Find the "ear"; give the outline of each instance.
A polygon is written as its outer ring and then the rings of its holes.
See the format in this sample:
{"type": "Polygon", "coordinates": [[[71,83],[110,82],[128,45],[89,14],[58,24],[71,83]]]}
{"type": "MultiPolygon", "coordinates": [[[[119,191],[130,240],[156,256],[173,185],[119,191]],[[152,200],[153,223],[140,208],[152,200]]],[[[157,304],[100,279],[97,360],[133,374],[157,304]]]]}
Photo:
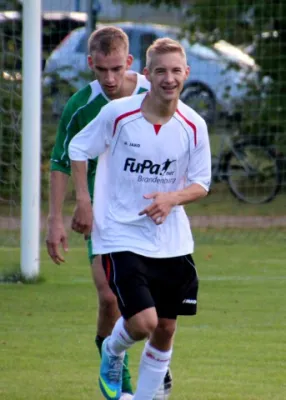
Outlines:
{"type": "Polygon", "coordinates": [[[127,61],[127,68],[128,70],[131,66],[133,62],[134,58],[131,54],[128,54],[127,61]]]}
{"type": "Polygon", "coordinates": [[[189,77],[191,69],[190,66],[187,66],[185,74],[185,80],[189,77]]]}
{"type": "Polygon", "coordinates": [[[87,58],[87,62],[90,69],[93,70],[94,68],[93,60],[92,59],[91,55],[88,55],[87,58]]]}
{"type": "Polygon", "coordinates": [[[144,67],[143,72],[143,76],[144,74],[146,78],[150,83],[150,72],[148,68],[146,67],[144,67]]]}

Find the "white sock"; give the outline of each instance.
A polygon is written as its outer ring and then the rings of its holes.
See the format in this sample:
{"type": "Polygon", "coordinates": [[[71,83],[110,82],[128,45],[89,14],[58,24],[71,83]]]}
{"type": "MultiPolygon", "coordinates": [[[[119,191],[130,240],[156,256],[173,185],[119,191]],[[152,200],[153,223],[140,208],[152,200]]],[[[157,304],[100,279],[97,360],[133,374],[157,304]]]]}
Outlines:
{"type": "Polygon", "coordinates": [[[167,371],[169,365],[172,353],[172,349],[168,351],[164,352],[156,349],[150,345],[148,341],[145,345],[141,358],[139,370],[139,375],[138,379],[136,392],[134,396],[133,400],[152,400],[157,392],[162,383],[167,371]]]}
{"type": "Polygon", "coordinates": [[[111,354],[118,356],[123,354],[126,350],[132,346],[135,342],[129,335],[124,326],[124,320],[121,316],[117,321],[114,327],[110,337],[108,341],[108,350],[109,350],[111,354]]]}

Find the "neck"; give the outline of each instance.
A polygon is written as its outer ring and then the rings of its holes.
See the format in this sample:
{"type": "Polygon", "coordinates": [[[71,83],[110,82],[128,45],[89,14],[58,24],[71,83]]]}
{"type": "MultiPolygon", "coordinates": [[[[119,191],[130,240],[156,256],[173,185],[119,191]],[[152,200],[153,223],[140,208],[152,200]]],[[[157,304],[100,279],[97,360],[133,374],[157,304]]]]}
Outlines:
{"type": "Polygon", "coordinates": [[[132,95],[137,85],[137,74],[135,73],[127,73],[126,71],[120,90],[113,96],[109,96],[110,100],[112,100],[132,95]]]}
{"type": "Polygon", "coordinates": [[[146,97],[142,105],[142,111],[145,116],[150,122],[158,124],[163,124],[167,122],[171,118],[175,112],[177,108],[178,103],[178,99],[175,99],[168,102],[166,101],[164,102],[154,95],[151,90],[146,97]]]}

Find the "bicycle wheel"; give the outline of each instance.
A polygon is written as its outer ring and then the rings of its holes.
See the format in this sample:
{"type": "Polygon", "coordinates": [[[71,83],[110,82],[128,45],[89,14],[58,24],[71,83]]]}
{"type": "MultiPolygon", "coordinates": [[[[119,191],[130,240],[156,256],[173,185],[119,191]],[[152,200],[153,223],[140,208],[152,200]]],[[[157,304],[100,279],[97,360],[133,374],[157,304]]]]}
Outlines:
{"type": "Polygon", "coordinates": [[[261,204],[271,201],[277,194],[281,186],[281,177],[277,160],[275,156],[269,148],[253,144],[241,144],[234,147],[233,151],[229,154],[227,161],[226,170],[227,180],[230,190],[235,197],[244,202],[254,204],[261,204]]]}
{"type": "Polygon", "coordinates": [[[216,101],[215,97],[211,91],[207,86],[200,83],[194,83],[190,84],[184,88],[181,94],[181,100],[190,107],[194,109],[207,123],[214,123],[216,115],[216,101]]]}

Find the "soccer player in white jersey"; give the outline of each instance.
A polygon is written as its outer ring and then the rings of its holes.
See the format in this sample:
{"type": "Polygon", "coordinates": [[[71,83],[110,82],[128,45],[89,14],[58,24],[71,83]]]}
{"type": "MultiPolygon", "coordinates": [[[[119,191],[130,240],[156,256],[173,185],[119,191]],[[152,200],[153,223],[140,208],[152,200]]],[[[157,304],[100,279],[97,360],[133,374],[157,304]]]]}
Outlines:
{"type": "MultiPolygon", "coordinates": [[[[74,94],[67,103],[61,117],[57,133],[55,145],[52,152],[51,161],[50,207],[48,221],[48,228],[46,241],[49,255],[57,265],[65,261],[59,250],[61,244],[66,251],[68,241],[63,222],[62,209],[70,172],[70,160],[68,156],[68,146],[71,139],[93,119],[97,116],[103,106],[107,104],[110,100],[140,93],[149,90],[150,84],[144,76],[129,70],[134,58],[129,53],[129,45],[128,36],[118,27],[109,26],[94,31],[89,38],[88,45],[89,56],[87,60],[90,68],[94,72],[96,79],[74,94]]],[[[92,273],[95,285],[97,289],[99,301],[99,308],[97,325],[96,344],[100,353],[103,339],[109,335],[120,313],[118,309],[116,298],[111,291],[100,263],[101,257],[97,257],[97,268],[92,268],[92,273]]],[[[122,388],[122,400],[130,399],[132,392],[127,353],[124,364],[122,388]]],[[[93,191],[97,160],[89,160],[87,177],[91,201],[93,201],[93,191]]],[[[170,393],[170,374],[166,374],[165,379],[160,391],[164,393],[170,393]]],[[[94,257],[91,251],[91,241],[87,240],[91,265],[94,257]]]]}
{"type": "Polygon", "coordinates": [[[211,159],[209,141],[206,123],[197,113],[179,100],[179,96],[189,71],[184,50],[179,43],[171,39],[163,38],[155,41],[147,50],[147,64],[144,72],[151,85],[150,92],[114,101],[103,107],[99,115],[71,140],[69,150],[76,191],[77,204],[72,223],[73,229],[86,235],[91,233],[93,253],[102,254],[103,263],[110,286],[116,295],[122,316],[117,321],[111,335],[103,342],[99,384],[104,397],[110,400],[120,398],[123,359],[126,351],[137,341],[148,338],[142,353],[136,392],[133,400],[152,400],[162,382],[170,363],[177,316],[188,289],[198,278],[192,257],[194,246],[190,224],[183,205],[208,195],[211,176],[211,159]],[[95,205],[92,210],[89,198],[86,175],[86,161],[99,155],[95,187],[95,205]]]}

